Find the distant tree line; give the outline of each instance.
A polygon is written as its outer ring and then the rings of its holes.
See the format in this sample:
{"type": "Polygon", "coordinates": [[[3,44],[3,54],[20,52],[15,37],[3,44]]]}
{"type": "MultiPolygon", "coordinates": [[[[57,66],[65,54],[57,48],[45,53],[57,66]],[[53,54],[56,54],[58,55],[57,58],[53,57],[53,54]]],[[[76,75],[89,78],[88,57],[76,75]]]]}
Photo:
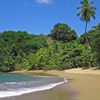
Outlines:
{"type": "Polygon", "coordinates": [[[0,71],[5,72],[17,70],[37,70],[41,69],[46,70],[51,70],[53,69],[58,70],[62,70],[71,68],[75,68],[79,67],[83,68],[96,67],[100,68],[100,24],[99,24],[95,26],[90,30],[79,37],[77,35],[75,31],[76,30],[71,29],[67,24],[57,23],[59,24],[54,25],[53,29],[52,29],[50,34],[48,36],[44,35],[38,35],[28,34],[27,32],[23,32],[19,31],[18,32],[10,31],[5,31],[1,33],[0,34],[0,71]],[[87,39],[90,45],[89,47],[86,39],[87,39]]]}

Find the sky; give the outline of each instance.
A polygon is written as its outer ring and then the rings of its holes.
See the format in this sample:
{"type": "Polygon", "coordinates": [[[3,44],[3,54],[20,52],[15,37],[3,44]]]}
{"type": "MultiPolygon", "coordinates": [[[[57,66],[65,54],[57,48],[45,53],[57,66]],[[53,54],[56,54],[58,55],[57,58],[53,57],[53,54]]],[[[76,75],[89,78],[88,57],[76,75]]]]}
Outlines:
{"type": "MultiPolygon", "coordinates": [[[[56,23],[65,23],[67,24],[73,29],[77,32],[78,36],[79,36],[84,33],[84,29],[85,23],[81,21],[80,20],[76,15],[78,12],[79,11],[75,8],[79,6],[80,6],[80,0],[0,0],[0,32],[12,30],[13,31],[26,31],[31,34],[49,34],[51,30],[56,23]]],[[[92,19],[90,23],[88,25],[88,30],[92,28],[91,27],[99,23],[100,21],[100,0],[93,0],[96,7],[96,19],[94,20],[92,19]]]]}

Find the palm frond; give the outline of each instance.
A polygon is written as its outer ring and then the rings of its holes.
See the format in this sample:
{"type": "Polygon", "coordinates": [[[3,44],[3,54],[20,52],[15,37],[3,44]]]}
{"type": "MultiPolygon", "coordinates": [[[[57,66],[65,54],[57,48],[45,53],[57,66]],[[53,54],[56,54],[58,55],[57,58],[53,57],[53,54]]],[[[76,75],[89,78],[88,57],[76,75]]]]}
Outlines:
{"type": "Polygon", "coordinates": [[[86,21],[89,22],[92,16],[95,20],[95,13],[96,7],[91,5],[95,2],[90,1],[92,2],[89,1],[89,0],[83,0],[80,2],[81,6],[76,8],[79,10],[79,13],[76,15],[79,16],[82,21],[86,21]]]}

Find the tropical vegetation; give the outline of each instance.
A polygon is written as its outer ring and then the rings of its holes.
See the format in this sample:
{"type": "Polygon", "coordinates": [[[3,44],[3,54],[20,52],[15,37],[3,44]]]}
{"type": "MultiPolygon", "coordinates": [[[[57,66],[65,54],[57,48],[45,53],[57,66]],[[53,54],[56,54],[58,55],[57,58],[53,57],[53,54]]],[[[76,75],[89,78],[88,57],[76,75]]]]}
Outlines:
{"type": "Polygon", "coordinates": [[[72,68],[82,67],[83,68],[96,67],[100,68],[100,24],[99,24],[95,26],[90,30],[79,37],[77,35],[74,29],[73,31],[67,24],[57,23],[53,28],[48,36],[44,35],[38,35],[28,34],[27,32],[23,32],[19,31],[18,32],[12,31],[5,31],[1,33],[0,34],[0,71],[5,72],[17,70],[37,70],[41,69],[46,70],[51,70],[53,69],[58,70],[62,70],[72,68]],[[91,47],[88,46],[86,39],[86,37],[87,37],[91,47]]]}
{"type": "Polygon", "coordinates": [[[51,30],[50,34],[46,35],[40,34],[42,35],[36,35],[25,32],[17,31],[19,32],[11,31],[5,31],[0,33],[0,71],[5,72],[7,72],[17,70],[62,70],[71,68],[75,68],[80,67],[84,69],[84,68],[88,68],[95,67],[100,68],[100,23],[99,23],[91,28],[91,30],[87,31],[87,23],[90,22],[91,17],[95,18],[95,7],[91,5],[94,3],[87,0],[82,0],[81,2],[81,6],[77,8],[81,11],[77,14],[79,15],[81,20],[86,22],[85,29],[85,33],[83,33],[79,38],[77,35],[76,31],[74,30],[68,25],[64,23],[59,23],[55,24],[53,28],[51,30]]]}

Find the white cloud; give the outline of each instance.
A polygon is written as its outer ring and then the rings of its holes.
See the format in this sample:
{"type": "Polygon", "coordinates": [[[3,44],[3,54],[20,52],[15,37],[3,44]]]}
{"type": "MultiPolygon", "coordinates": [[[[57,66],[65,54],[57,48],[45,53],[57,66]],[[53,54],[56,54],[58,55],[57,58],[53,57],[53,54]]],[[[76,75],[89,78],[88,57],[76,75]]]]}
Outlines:
{"type": "Polygon", "coordinates": [[[51,0],[36,0],[37,3],[44,4],[49,4],[53,1],[51,0]]]}

